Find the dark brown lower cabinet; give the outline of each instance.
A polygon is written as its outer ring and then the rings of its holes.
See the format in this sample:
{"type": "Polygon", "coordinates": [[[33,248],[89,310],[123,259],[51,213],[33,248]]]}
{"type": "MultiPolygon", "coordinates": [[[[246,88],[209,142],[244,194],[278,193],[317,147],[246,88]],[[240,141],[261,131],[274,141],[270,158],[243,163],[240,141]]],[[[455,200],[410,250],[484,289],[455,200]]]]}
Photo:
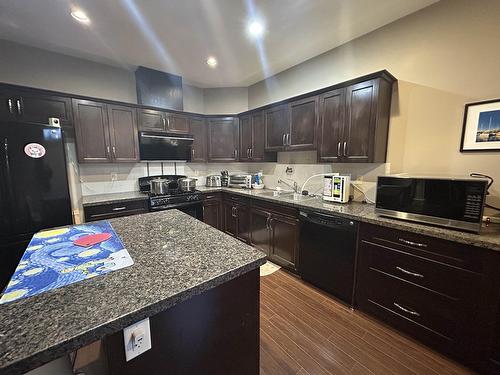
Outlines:
{"type": "MultiPolygon", "coordinates": [[[[490,356],[488,365],[488,369],[490,373],[495,374],[500,374],[500,306],[499,304],[498,309],[495,329],[493,331],[493,345],[490,356]]],[[[500,297],[498,302],[500,303],[500,297]]]]}
{"type": "Polygon", "coordinates": [[[223,209],[224,232],[233,236],[244,242],[249,243],[250,227],[249,206],[247,202],[235,196],[225,196],[222,203],[223,209]]]}
{"type": "Polygon", "coordinates": [[[259,204],[251,207],[250,212],[250,244],[266,253],[271,261],[292,270],[297,270],[297,263],[299,227],[299,222],[296,216],[290,213],[288,209],[286,214],[279,213],[279,208],[273,205],[268,206],[259,202],[259,204]]]}
{"type": "Polygon", "coordinates": [[[378,318],[386,323],[469,366],[484,372],[488,361],[493,365],[500,352],[497,340],[490,338],[494,318],[491,300],[491,291],[498,274],[498,259],[492,251],[398,230],[362,223],[360,227],[357,263],[355,301],[359,309],[378,318]],[[494,349],[488,348],[490,340],[498,346],[494,349]]]}
{"type": "Polygon", "coordinates": [[[208,194],[204,195],[203,200],[203,222],[217,229],[221,230],[223,229],[222,222],[222,212],[221,193],[216,193],[214,194],[208,194]]]}

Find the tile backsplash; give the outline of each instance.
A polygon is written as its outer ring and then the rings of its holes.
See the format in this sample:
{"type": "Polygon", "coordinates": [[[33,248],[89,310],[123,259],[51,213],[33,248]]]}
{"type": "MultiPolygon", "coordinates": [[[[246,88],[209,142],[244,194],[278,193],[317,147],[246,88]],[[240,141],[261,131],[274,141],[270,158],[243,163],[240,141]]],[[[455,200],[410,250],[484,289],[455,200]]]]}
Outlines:
{"type": "MultiPolygon", "coordinates": [[[[254,163],[188,163],[182,162],[174,163],[170,162],[158,163],[104,164],[80,164],[78,168],[80,188],[82,196],[133,191],[139,190],[137,179],[149,175],[172,174],[186,175],[198,179],[197,186],[205,186],[205,176],[212,174],[220,174],[220,170],[228,170],[230,174],[235,173],[247,173],[254,174],[258,172],[263,172],[263,180],[266,187],[273,189],[280,185],[283,189],[290,189],[286,185],[277,183],[281,179],[289,182],[296,181],[299,187],[312,175],[335,172],[351,175],[352,180],[358,180],[360,188],[364,190],[370,199],[374,199],[374,189],[377,176],[390,173],[390,164],[374,164],[370,163],[348,164],[339,163],[331,164],[316,164],[316,152],[284,152],[278,154],[278,162],[254,163]],[[291,168],[291,172],[287,173],[287,167],[291,168]]],[[[312,193],[322,193],[323,179],[319,176],[310,180],[304,189],[312,193]]],[[[354,195],[357,200],[362,199],[362,194],[355,190],[354,195]]]]}

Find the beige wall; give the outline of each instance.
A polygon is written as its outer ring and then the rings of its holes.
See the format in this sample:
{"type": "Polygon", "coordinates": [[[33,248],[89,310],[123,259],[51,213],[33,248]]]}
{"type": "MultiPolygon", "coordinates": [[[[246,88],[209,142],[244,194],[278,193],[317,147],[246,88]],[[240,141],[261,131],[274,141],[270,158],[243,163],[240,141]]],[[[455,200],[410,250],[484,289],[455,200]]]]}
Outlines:
{"type": "Polygon", "coordinates": [[[207,114],[233,114],[243,112],[248,109],[248,88],[244,87],[234,87],[230,88],[212,88],[204,89],[204,106],[205,104],[204,113],[207,114]]]}
{"type": "Polygon", "coordinates": [[[300,64],[269,79],[250,86],[248,95],[249,109],[383,69],[388,70],[400,80],[394,90],[389,138],[388,161],[391,165],[391,172],[447,174],[467,174],[473,171],[492,175],[497,182],[493,188],[495,197],[489,201],[500,206],[500,152],[466,154],[459,151],[464,106],[466,102],[500,97],[500,75],[498,71],[500,51],[497,47],[500,36],[500,0],[443,0],[438,3],[319,56],[300,64]]]}

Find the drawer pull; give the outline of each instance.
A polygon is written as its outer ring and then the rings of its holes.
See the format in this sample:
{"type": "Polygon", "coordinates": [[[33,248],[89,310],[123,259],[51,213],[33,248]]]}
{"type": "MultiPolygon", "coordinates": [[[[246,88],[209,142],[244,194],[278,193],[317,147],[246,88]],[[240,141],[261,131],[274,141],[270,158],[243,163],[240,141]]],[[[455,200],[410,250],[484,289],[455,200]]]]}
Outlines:
{"type": "Polygon", "coordinates": [[[406,240],[402,238],[399,238],[398,240],[403,243],[409,245],[419,247],[427,247],[427,244],[414,242],[412,241],[406,240]]]}
{"type": "Polygon", "coordinates": [[[211,195],[210,196],[206,196],[205,199],[211,199],[216,197],[212,195],[211,195]]]}
{"type": "Polygon", "coordinates": [[[396,266],[395,269],[404,273],[415,277],[424,278],[424,275],[417,273],[412,272],[398,266],[396,266]]]}
{"type": "Polygon", "coordinates": [[[128,207],[122,206],[124,207],[116,207],[111,210],[113,211],[121,211],[126,209],[128,207]]]}
{"type": "Polygon", "coordinates": [[[399,304],[395,302],[394,301],[393,305],[402,311],[411,315],[416,316],[420,316],[420,314],[418,312],[405,308],[399,304]]]}

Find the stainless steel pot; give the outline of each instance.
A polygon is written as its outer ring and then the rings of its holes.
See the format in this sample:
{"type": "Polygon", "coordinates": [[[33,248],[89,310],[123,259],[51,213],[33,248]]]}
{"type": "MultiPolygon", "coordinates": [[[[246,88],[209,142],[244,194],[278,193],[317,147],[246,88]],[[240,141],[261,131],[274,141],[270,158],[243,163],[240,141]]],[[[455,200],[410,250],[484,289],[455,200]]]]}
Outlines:
{"type": "Polygon", "coordinates": [[[152,179],[150,182],[150,192],[153,194],[158,195],[162,195],[167,193],[168,189],[168,181],[165,179],[159,178],[155,178],[157,179],[152,179]]]}
{"type": "Polygon", "coordinates": [[[206,177],[206,186],[209,187],[221,187],[221,175],[210,175],[206,177]]]}
{"type": "Polygon", "coordinates": [[[188,192],[193,191],[196,189],[196,183],[197,179],[187,177],[189,178],[181,178],[177,180],[177,181],[179,185],[179,189],[182,191],[188,192]]]}

